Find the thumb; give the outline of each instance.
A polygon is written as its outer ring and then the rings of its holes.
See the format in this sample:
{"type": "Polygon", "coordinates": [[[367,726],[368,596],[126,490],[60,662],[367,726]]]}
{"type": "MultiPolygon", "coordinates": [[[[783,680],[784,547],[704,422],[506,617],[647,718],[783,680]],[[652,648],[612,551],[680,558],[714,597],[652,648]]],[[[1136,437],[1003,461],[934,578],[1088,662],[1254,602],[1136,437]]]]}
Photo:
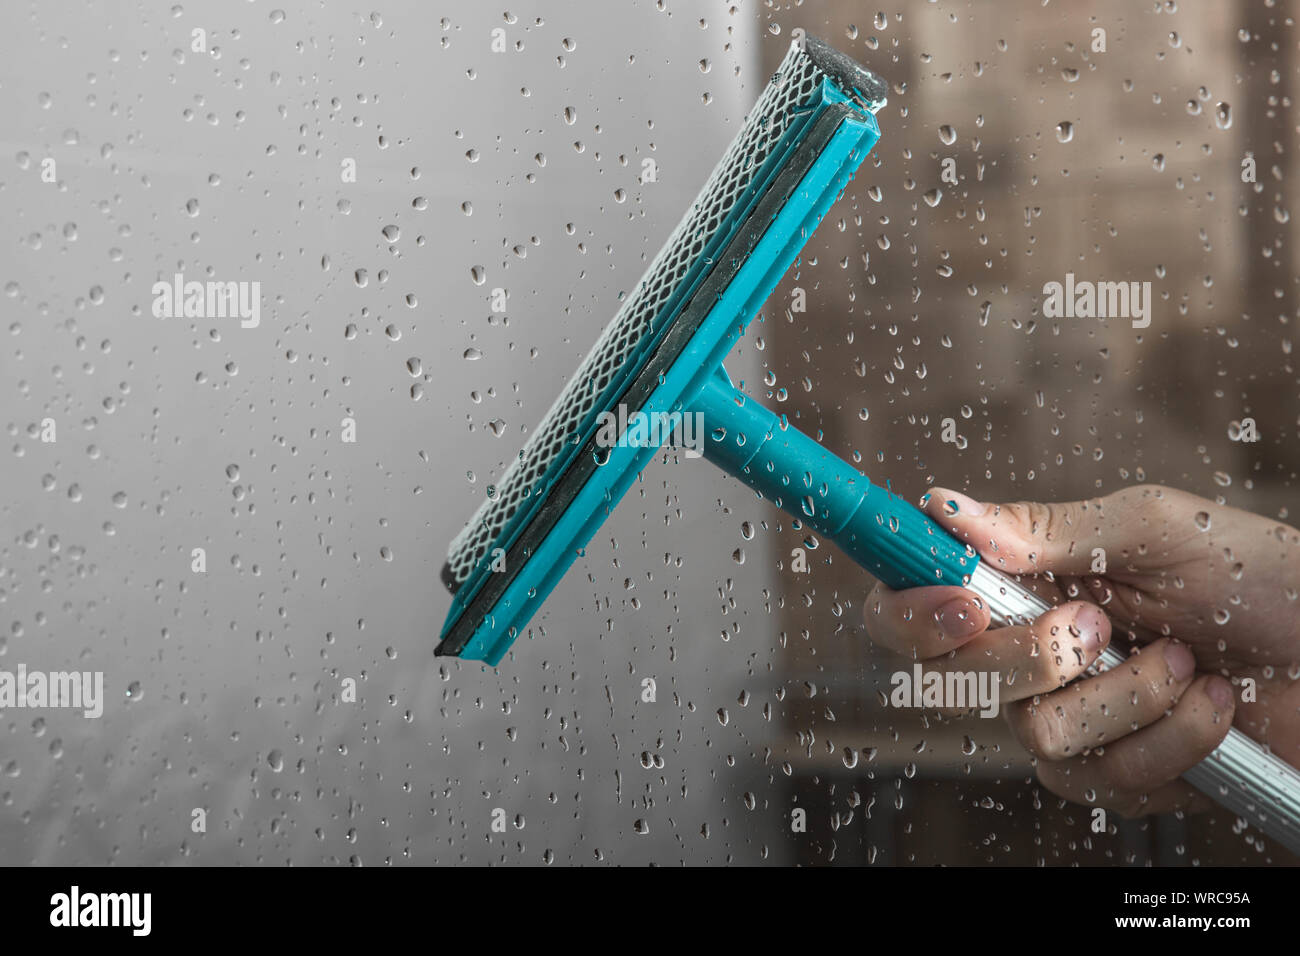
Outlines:
{"type": "Polygon", "coordinates": [[[996,504],[978,502],[963,494],[937,487],[929,490],[922,506],[927,514],[974,548],[997,569],[1012,574],[1035,574],[1045,572],[1070,575],[1094,574],[1094,549],[1114,550],[1117,558],[1127,545],[1127,531],[1121,508],[1109,508],[1105,498],[1063,503],[1020,502],[996,504]]]}

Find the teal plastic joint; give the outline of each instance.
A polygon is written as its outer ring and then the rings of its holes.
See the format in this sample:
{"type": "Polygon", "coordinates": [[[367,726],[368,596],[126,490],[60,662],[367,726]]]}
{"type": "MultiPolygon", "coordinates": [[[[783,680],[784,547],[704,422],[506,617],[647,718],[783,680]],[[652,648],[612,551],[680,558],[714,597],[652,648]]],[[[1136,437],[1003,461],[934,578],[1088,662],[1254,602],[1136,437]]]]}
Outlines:
{"type": "Polygon", "coordinates": [[[979,556],[906,500],[873,483],[853,465],[836,456],[751,397],[736,389],[722,370],[710,378],[688,407],[703,416],[703,456],[806,525],[836,543],[849,557],[894,589],[927,585],[967,585],[979,556]]]}

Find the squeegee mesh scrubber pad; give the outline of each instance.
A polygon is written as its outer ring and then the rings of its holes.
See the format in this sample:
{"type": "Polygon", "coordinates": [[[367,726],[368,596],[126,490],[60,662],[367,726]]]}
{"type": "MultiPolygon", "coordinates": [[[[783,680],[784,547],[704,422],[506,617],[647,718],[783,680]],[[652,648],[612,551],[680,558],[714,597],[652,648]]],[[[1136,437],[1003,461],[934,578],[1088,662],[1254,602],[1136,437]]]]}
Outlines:
{"type": "Polygon", "coordinates": [[[528,501],[549,468],[571,442],[598,399],[651,328],[651,324],[734,207],[788,127],[794,111],[804,104],[818,87],[824,74],[801,49],[793,45],[748,117],[736,139],[714,169],[691,208],[658,253],[635,290],[626,299],[549,411],[495,486],[495,494],[484,501],[464,529],[448,546],[448,567],[457,585],[464,582],[520,507],[528,501]]]}

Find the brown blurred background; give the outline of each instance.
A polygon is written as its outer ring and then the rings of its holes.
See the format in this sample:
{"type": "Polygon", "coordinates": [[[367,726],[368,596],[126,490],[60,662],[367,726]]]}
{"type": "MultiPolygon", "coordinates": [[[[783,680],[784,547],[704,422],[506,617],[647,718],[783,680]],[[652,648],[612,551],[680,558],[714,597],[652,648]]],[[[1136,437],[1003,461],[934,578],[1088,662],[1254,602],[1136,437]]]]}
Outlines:
{"type": "MultiPolygon", "coordinates": [[[[794,27],[816,32],[888,79],[894,92],[879,116],[883,139],[767,307],[760,333],[770,341],[764,357],[776,379],[767,399],[841,453],[859,452],[867,475],[915,500],[934,482],[988,500],[1070,500],[1141,482],[1164,483],[1295,524],[1298,399],[1291,347],[1295,299],[1288,184],[1294,172],[1292,93],[1296,35],[1290,12],[1271,3],[910,3],[882,9],[842,1],[762,9],[767,35],[763,68],[774,68],[794,27]],[[1151,326],[1136,330],[1127,319],[1044,319],[1042,287],[1068,273],[1093,281],[1151,281],[1151,326]],[[1229,424],[1248,416],[1258,424],[1259,442],[1230,440],[1229,424]],[[966,447],[940,442],[940,422],[954,418],[966,447]],[[784,311],[796,285],[808,293],[806,313],[784,311]],[[940,182],[941,162],[955,158],[958,185],[940,182]],[[1256,160],[1255,184],[1241,180],[1246,156],[1256,160]],[[1105,52],[1093,51],[1095,29],[1105,30],[1105,52]]],[[[1280,849],[1255,846],[1228,813],[1126,822],[1111,814],[1111,834],[1091,839],[1086,809],[1064,804],[1036,784],[1027,757],[997,719],[937,723],[881,705],[898,659],[871,649],[860,620],[871,580],[827,543],[812,553],[808,574],[783,573],[782,660],[787,686],[804,689],[786,702],[784,760],[791,803],[831,817],[833,837],[810,841],[800,853],[807,863],[1228,864],[1296,861],[1280,849]]],[[[773,512],[778,561],[805,537],[773,512]]]]}

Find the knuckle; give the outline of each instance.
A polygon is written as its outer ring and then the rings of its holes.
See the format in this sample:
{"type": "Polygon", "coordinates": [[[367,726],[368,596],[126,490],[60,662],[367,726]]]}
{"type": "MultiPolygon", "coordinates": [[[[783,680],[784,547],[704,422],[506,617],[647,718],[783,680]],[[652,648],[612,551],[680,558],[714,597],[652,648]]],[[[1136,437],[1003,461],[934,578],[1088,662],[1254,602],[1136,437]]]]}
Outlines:
{"type": "Polygon", "coordinates": [[[1041,552],[1043,544],[1065,540],[1069,533],[1072,520],[1069,505],[1035,501],[1022,501],[1003,506],[999,517],[1004,519],[1000,524],[999,543],[1007,561],[1015,566],[1013,570],[1019,573],[1029,573],[1036,570],[1042,557],[1041,552]]]}
{"type": "Polygon", "coordinates": [[[1023,531],[1030,536],[1036,535],[1040,530],[1045,528],[1051,520],[1051,507],[1048,503],[1037,501],[1021,502],[1021,516],[1023,523],[1023,531]]]}
{"type": "Polygon", "coordinates": [[[972,543],[982,550],[990,550],[995,553],[1000,567],[1011,573],[1024,573],[1029,570],[1023,556],[1032,520],[1029,516],[1030,509],[1035,507],[1035,503],[1015,502],[996,505],[991,516],[986,537],[972,543]]]}
{"type": "Polygon", "coordinates": [[[1040,528],[1038,536],[1048,542],[1059,542],[1065,540],[1071,532],[1074,523],[1073,519],[1072,506],[1068,504],[1048,503],[1043,506],[1045,512],[1040,518],[1040,528]]]}
{"type": "Polygon", "coordinates": [[[1032,543],[1050,526],[1052,519],[1052,510],[1049,504],[1041,502],[1025,502],[1017,506],[1016,511],[1018,519],[1017,531],[1025,552],[1020,556],[1024,562],[1030,565],[1036,564],[1038,558],[1032,543]]]}
{"type": "Polygon", "coordinates": [[[1022,743],[1032,754],[1045,761],[1060,761],[1072,756],[1061,716],[1053,708],[1027,702],[1018,708],[1015,728],[1022,743]]]}

